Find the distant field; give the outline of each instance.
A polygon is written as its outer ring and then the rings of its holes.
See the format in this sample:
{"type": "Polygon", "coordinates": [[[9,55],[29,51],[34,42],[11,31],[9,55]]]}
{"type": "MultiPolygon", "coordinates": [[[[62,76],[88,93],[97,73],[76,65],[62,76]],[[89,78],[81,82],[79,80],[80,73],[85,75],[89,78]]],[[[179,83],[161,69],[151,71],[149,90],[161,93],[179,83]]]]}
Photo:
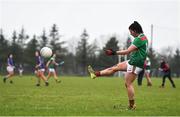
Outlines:
{"type": "Polygon", "coordinates": [[[42,81],[40,88],[35,86],[36,78],[33,76],[24,76],[20,78],[18,77],[13,78],[14,84],[10,84],[8,81],[5,85],[1,78],[0,85],[0,116],[14,116],[12,115],[21,116],[44,115],[61,116],[65,115],[72,116],[89,116],[111,116],[115,115],[138,116],[142,115],[147,116],[167,116],[180,115],[180,79],[174,79],[177,86],[177,89],[172,88],[167,78],[166,88],[159,88],[162,79],[153,78],[153,87],[146,87],[146,80],[143,81],[143,86],[139,87],[137,85],[137,81],[134,82],[136,94],[136,101],[137,109],[133,111],[127,110],[126,109],[128,101],[127,98],[126,90],[124,86],[124,79],[120,78],[106,78],[106,77],[94,80],[87,77],[66,77],[60,78],[62,81],[62,83],[58,84],[51,78],[49,82],[50,84],[47,88],[42,81]]]}

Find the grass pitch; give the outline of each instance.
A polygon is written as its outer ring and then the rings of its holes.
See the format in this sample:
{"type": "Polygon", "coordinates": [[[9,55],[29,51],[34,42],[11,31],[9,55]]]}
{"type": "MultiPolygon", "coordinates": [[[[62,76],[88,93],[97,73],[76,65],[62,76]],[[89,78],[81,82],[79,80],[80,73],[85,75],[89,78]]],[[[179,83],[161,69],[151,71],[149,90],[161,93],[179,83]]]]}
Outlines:
{"type": "Polygon", "coordinates": [[[13,78],[14,84],[10,84],[8,80],[6,84],[3,83],[1,78],[0,85],[0,116],[14,116],[12,115],[21,116],[31,116],[35,115],[42,116],[48,115],[57,116],[95,116],[116,116],[120,115],[127,116],[165,116],[169,116],[180,115],[180,79],[174,79],[177,87],[176,89],[172,88],[167,78],[165,88],[159,88],[162,78],[153,78],[153,87],[146,87],[146,79],[143,80],[143,86],[137,87],[137,81],[134,82],[135,89],[135,93],[137,109],[133,111],[131,110],[126,110],[128,100],[125,87],[123,78],[110,78],[105,77],[93,80],[88,77],[71,77],[59,76],[62,82],[58,84],[51,78],[49,82],[50,84],[47,88],[42,81],[40,87],[35,87],[36,80],[36,76],[27,76],[19,77],[17,76],[13,78]]]}

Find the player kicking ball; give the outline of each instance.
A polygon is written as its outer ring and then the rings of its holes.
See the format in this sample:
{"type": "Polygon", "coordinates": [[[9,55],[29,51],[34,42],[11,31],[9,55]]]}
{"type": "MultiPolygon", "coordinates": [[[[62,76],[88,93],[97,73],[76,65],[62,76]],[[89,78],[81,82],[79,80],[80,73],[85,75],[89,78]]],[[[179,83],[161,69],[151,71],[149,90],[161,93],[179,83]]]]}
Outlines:
{"type": "Polygon", "coordinates": [[[125,84],[127,91],[129,102],[129,104],[128,109],[132,110],[136,108],[134,94],[135,94],[133,85],[133,81],[137,78],[136,77],[143,68],[144,64],[145,59],[146,61],[147,51],[147,47],[148,41],[146,37],[143,33],[143,30],[140,24],[136,21],[134,21],[129,27],[130,34],[134,37],[134,40],[129,48],[124,50],[115,51],[111,49],[105,50],[105,52],[108,56],[115,55],[127,55],[131,53],[130,58],[129,60],[119,63],[109,68],[99,71],[94,71],[91,66],[88,66],[88,70],[92,79],[94,79],[100,76],[106,76],[111,75],[118,71],[127,71],[125,75],[125,84]]]}
{"type": "Polygon", "coordinates": [[[55,67],[60,65],[55,61],[56,55],[57,54],[53,54],[53,55],[47,63],[46,66],[48,69],[48,73],[47,80],[53,75],[56,82],[56,83],[60,83],[62,81],[58,80],[58,79],[55,68],[57,68],[55,67]]]}

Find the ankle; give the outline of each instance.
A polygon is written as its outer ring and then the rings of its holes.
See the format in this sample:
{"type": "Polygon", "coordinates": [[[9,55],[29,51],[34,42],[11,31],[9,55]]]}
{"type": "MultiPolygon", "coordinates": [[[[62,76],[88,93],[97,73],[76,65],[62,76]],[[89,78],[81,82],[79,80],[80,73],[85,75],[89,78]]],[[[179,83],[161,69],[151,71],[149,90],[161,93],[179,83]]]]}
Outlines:
{"type": "Polygon", "coordinates": [[[132,107],[135,105],[135,100],[133,99],[131,100],[129,100],[129,106],[132,107]]]}
{"type": "Polygon", "coordinates": [[[95,74],[97,77],[100,76],[101,76],[100,71],[96,71],[95,74]]]}

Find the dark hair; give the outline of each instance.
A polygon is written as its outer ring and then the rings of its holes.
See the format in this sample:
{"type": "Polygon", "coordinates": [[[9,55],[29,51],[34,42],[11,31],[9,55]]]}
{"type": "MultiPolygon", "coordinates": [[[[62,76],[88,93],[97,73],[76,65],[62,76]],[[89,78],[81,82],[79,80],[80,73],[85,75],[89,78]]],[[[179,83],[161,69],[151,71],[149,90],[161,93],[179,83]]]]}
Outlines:
{"type": "Polygon", "coordinates": [[[167,63],[164,61],[162,61],[160,65],[161,68],[163,68],[163,66],[167,63]]]}
{"type": "Polygon", "coordinates": [[[8,55],[8,57],[9,59],[11,54],[12,55],[10,52],[8,55]]]}
{"type": "Polygon", "coordinates": [[[134,21],[129,27],[129,29],[135,32],[141,34],[139,33],[143,33],[143,31],[141,25],[136,21],[134,21]]]}

